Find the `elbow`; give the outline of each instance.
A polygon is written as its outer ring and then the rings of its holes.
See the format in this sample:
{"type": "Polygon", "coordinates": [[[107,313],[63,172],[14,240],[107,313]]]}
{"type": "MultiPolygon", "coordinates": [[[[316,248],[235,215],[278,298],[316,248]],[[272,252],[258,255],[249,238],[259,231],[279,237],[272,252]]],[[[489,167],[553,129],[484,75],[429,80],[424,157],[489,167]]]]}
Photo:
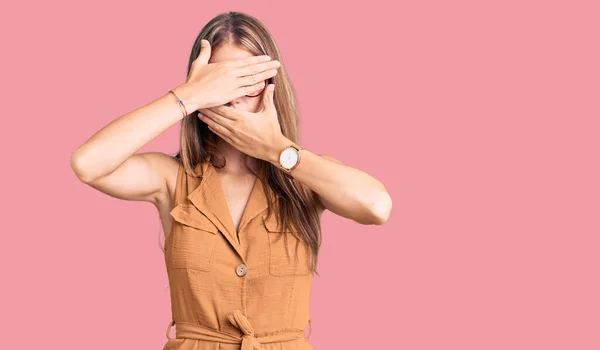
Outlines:
{"type": "Polygon", "coordinates": [[[86,173],[85,169],[84,162],[76,151],[71,154],[70,165],[77,178],[84,183],[89,183],[94,180],[87,171],[86,173]]]}

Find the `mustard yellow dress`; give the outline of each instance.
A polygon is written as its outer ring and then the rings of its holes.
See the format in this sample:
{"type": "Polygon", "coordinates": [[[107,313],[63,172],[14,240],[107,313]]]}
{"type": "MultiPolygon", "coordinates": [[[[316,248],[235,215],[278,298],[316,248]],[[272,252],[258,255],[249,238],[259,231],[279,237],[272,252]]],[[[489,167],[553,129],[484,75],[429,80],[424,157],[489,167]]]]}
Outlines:
{"type": "Polygon", "coordinates": [[[218,175],[212,165],[206,160],[197,165],[195,171],[203,176],[198,178],[188,175],[180,163],[178,171],[174,208],[170,213],[173,218],[173,225],[165,243],[165,260],[170,287],[172,319],[167,328],[167,340],[163,350],[313,350],[304,332],[307,325],[311,329],[309,305],[312,276],[306,260],[308,251],[302,242],[291,233],[278,228],[276,212],[267,220],[267,200],[260,177],[257,177],[241,219],[237,235],[218,175]],[[171,336],[173,326],[175,330],[175,337],[171,336]]]}

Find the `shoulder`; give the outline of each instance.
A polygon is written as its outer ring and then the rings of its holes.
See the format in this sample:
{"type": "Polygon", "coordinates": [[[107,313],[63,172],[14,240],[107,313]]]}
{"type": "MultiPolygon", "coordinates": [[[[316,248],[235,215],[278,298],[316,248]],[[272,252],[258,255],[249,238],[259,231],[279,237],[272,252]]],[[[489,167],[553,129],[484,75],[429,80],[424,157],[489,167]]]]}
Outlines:
{"type": "Polygon", "coordinates": [[[143,157],[147,161],[160,173],[165,176],[163,177],[166,179],[173,176],[173,172],[175,172],[175,177],[179,166],[181,163],[179,159],[174,156],[165,153],[159,152],[147,152],[138,154],[143,157]]]}

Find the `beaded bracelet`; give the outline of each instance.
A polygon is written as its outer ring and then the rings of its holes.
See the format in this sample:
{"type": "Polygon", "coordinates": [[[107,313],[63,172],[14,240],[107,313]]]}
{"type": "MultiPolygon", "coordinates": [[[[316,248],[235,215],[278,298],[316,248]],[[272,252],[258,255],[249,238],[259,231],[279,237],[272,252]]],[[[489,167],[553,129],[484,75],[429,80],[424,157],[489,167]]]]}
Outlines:
{"type": "Polygon", "coordinates": [[[180,99],[174,91],[174,89],[169,91],[171,93],[176,97],[179,103],[180,108],[182,108],[183,117],[185,117],[188,115],[187,110],[183,101],[183,100],[180,99]]]}

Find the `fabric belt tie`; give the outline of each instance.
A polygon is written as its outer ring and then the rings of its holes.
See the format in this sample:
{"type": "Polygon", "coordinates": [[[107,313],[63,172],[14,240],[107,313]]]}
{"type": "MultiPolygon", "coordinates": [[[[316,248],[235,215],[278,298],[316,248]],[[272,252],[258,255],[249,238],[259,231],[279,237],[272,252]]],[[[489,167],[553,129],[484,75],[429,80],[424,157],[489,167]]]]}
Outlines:
{"type": "MultiPolygon", "coordinates": [[[[304,331],[300,330],[274,334],[260,337],[256,337],[252,326],[246,316],[239,310],[235,310],[232,314],[228,315],[228,319],[234,326],[242,331],[242,336],[240,337],[200,325],[191,323],[177,323],[176,332],[176,338],[185,338],[235,344],[241,344],[241,350],[263,350],[262,344],[267,343],[290,341],[304,338],[304,331]]],[[[166,334],[167,338],[171,340],[170,334],[171,328],[176,323],[173,320],[168,326],[166,334]]],[[[312,331],[312,326],[310,318],[309,321],[310,329],[307,341],[312,331]]]]}

